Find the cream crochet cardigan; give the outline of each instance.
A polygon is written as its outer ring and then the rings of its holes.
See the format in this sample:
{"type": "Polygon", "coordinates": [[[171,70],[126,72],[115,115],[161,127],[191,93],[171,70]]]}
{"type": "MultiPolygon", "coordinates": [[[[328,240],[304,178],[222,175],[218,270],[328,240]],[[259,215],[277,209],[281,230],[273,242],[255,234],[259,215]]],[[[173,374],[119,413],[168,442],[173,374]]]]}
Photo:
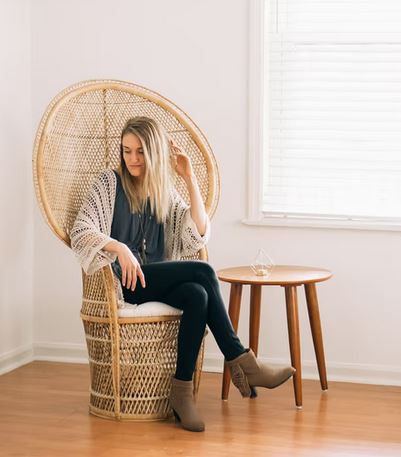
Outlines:
{"type": "MultiPolygon", "coordinates": [[[[113,216],[117,182],[115,174],[110,168],[101,172],[94,182],[82,204],[70,233],[71,247],[86,274],[92,274],[104,266],[116,261],[117,255],[103,250],[104,246],[114,239],[110,237],[113,216]]],[[[185,256],[193,255],[208,243],[210,235],[210,220],[207,215],[206,230],[202,237],[198,231],[195,223],[191,217],[190,208],[175,189],[170,198],[168,217],[165,226],[165,246],[166,260],[178,260],[185,256]]]]}

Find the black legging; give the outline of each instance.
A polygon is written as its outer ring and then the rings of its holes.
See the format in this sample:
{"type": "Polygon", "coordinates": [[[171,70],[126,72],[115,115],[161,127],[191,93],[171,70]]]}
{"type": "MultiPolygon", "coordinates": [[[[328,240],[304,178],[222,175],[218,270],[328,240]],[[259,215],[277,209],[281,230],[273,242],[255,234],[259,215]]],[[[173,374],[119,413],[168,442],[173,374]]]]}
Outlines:
{"type": "Polygon", "coordinates": [[[246,351],[233,328],[225,307],[220,291],[218,279],[214,270],[206,261],[165,261],[141,265],[145,277],[146,287],[143,288],[138,277],[134,292],[122,286],[124,298],[126,302],[139,304],[150,301],[159,301],[179,309],[183,310],[179,329],[177,363],[175,378],[183,380],[192,380],[197,358],[204,333],[207,324],[213,334],[220,349],[227,360],[231,360],[246,351]]]}

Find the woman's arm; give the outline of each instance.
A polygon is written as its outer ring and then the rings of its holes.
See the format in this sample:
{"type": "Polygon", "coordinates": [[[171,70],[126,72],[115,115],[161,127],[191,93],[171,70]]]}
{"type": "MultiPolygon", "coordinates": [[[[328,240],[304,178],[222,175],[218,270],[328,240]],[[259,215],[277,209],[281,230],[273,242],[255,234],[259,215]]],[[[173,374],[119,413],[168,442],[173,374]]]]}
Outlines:
{"type": "Polygon", "coordinates": [[[206,233],[206,220],[207,216],[197,180],[194,174],[184,179],[187,186],[190,198],[190,210],[191,216],[197,227],[199,234],[202,236],[206,233]]]}
{"type": "Polygon", "coordinates": [[[172,153],[173,167],[176,172],[181,176],[186,183],[190,198],[190,213],[200,235],[202,236],[206,233],[207,216],[197,180],[197,179],[193,171],[192,165],[189,157],[181,151],[181,149],[174,144],[171,140],[170,145],[172,153]]]}
{"type": "Polygon", "coordinates": [[[87,274],[91,274],[102,267],[115,261],[118,256],[114,253],[103,248],[113,240],[110,235],[114,203],[116,182],[114,174],[112,170],[105,170],[95,179],[82,204],[72,228],[69,234],[71,241],[71,247],[75,254],[83,269],[87,274]]]}

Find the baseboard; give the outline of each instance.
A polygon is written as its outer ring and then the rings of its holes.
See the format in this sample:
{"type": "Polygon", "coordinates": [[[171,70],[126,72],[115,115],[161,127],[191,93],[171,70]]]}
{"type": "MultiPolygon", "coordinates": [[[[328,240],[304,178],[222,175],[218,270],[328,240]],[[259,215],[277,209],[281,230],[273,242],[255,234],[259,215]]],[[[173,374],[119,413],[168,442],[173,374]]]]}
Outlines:
{"type": "MultiPolygon", "coordinates": [[[[50,343],[44,342],[38,342],[31,346],[22,347],[0,356],[0,375],[19,367],[34,360],[39,360],[70,363],[88,363],[87,348],[85,344],[50,343]]],[[[337,363],[327,363],[328,381],[346,382],[368,384],[401,386],[401,367],[365,364],[337,363]]],[[[222,373],[223,369],[223,358],[221,354],[205,354],[203,367],[203,371],[207,372],[222,373]]],[[[319,379],[315,360],[302,360],[302,379],[318,380],[319,379]]],[[[261,362],[277,364],[288,364],[288,359],[278,359],[259,357],[261,362]]]]}
{"type": "MultiPolygon", "coordinates": [[[[337,363],[326,363],[328,381],[381,385],[401,386],[401,367],[397,366],[389,366],[365,364],[337,363]]],[[[219,354],[205,355],[203,367],[203,371],[222,373],[223,369],[223,357],[219,354]]],[[[302,360],[302,379],[319,380],[316,361],[306,360],[302,360]]],[[[263,357],[259,357],[260,362],[284,365],[286,365],[290,362],[286,359],[276,359],[263,357]]]]}
{"type": "Polygon", "coordinates": [[[0,375],[4,374],[33,361],[33,348],[31,344],[22,346],[13,350],[0,355],[0,375]]]}
{"type": "Polygon", "coordinates": [[[38,360],[71,363],[80,363],[87,364],[88,362],[87,344],[58,343],[39,342],[34,344],[34,360],[38,360]]]}

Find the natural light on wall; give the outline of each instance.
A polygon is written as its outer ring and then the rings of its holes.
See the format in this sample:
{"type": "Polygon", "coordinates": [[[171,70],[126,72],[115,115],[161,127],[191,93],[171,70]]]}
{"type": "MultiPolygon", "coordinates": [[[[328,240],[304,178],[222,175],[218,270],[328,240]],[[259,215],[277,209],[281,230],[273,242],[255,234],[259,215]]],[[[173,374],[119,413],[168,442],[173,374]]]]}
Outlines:
{"type": "Polygon", "coordinates": [[[266,0],[264,7],[263,88],[263,213],[268,216],[323,218],[336,220],[385,221],[401,225],[401,0],[266,0]]]}

